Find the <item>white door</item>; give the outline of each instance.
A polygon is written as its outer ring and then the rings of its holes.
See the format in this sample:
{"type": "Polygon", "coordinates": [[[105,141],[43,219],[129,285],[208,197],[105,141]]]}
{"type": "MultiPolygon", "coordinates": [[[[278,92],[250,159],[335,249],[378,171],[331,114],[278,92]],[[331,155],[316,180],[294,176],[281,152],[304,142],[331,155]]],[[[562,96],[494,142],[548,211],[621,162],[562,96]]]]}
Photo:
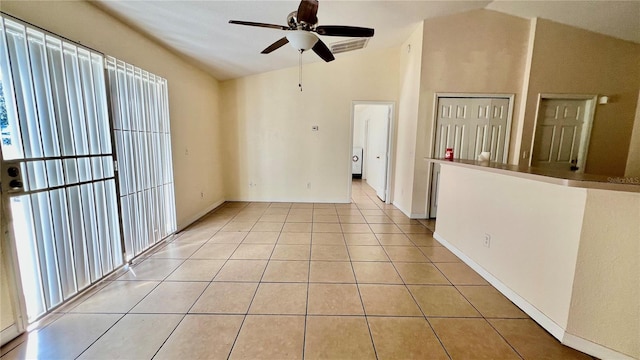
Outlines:
{"type": "Polygon", "coordinates": [[[561,99],[541,99],[539,107],[534,144],[532,152],[532,166],[564,171],[573,171],[582,172],[586,158],[586,150],[588,142],[589,126],[591,115],[589,100],[561,99]]]}
{"type": "Polygon", "coordinates": [[[383,201],[386,201],[387,173],[389,124],[389,119],[388,115],[372,117],[367,121],[367,139],[366,156],[367,162],[366,166],[367,182],[376,192],[378,197],[383,201]]]}
{"type": "MultiPolygon", "coordinates": [[[[490,160],[496,162],[505,162],[508,143],[509,107],[509,98],[488,98],[438,97],[435,148],[433,158],[444,158],[446,148],[454,148],[454,159],[475,160],[481,152],[490,152],[490,160]]],[[[430,212],[430,217],[435,217],[437,212],[437,194],[439,178],[439,165],[435,164],[432,174],[430,212]]]]}

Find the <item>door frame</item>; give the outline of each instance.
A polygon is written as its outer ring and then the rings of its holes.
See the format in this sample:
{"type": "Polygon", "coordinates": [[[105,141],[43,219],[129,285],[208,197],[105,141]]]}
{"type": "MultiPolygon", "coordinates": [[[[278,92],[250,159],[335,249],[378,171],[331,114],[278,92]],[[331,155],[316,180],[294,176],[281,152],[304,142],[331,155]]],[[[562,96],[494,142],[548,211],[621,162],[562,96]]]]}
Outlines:
{"type": "Polygon", "coordinates": [[[590,140],[593,124],[595,117],[596,107],[598,100],[598,95],[586,94],[568,94],[546,93],[539,93],[537,99],[533,130],[529,153],[529,157],[527,165],[531,167],[533,160],[533,152],[535,144],[538,121],[538,118],[540,114],[541,104],[543,100],[582,100],[587,102],[586,110],[588,114],[583,125],[582,136],[578,153],[578,160],[576,173],[584,173],[590,140]]]}
{"type": "MultiPolygon", "coordinates": [[[[388,134],[387,157],[386,180],[386,197],[385,204],[392,204],[392,193],[391,193],[393,177],[391,172],[392,172],[394,160],[392,156],[395,145],[395,136],[396,106],[396,102],[392,101],[381,101],[355,100],[351,102],[350,116],[351,120],[349,136],[349,143],[348,156],[346,156],[348,168],[347,186],[348,190],[348,197],[347,202],[351,204],[352,194],[352,162],[351,158],[352,156],[354,129],[355,111],[355,105],[385,105],[389,107],[389,129],[388,134]]],[[[363,164],[363,177],[364,175],[364,162],[363,164]]]]}
{"type": "MultiPolygon", "coordinates": [[[[0,250],[0,257],[3,263],[1,271],[5,271],[4,276],[6,280],[13,312],[13,324],[5,329],[0,329],[0,346],[4,345],[18,336],[26,330],[28,326],[26,302],[20,278],[20,271],[18,263],[18,257],[13,230],[13,223],[9,201],[9,195],[5,192],[1,190],[0,199],[0,205],[2,212],[0,219],[0,250]]],[[[0,169],[4,170],[4,159],[0,148],[0,169]]]]}
{"type": "MultiPolygon", "coordinates": [[[[428,149],[427,158],[432,158],[435,151],[437,131],[437,125],[439,102],[439,98],[490,98],[509,99],[507,119],[507,127],[505,131],[505,142],[503,154],[503,162],[508,163],[509,149],[511,138],[511,131],[512,129],[515,93],[470,93],[434,92],[431,128],[429,136],[431,140],[431,144],[428,149]]],[[[434,165],[431,161],[427,167],[427,184],[425,206],[424,213],[427,219],[432,218],[431,213],[432,189],[433,185],[434,165]]]]}
{"type": "Polygon", "coordinates": [[[434,94],[434,103],[432,124],[430,138],[431,136],[432,143],[430,147],[428,156],[432,157],[435,152],[437,129],[437,124],[439,100],[441,98],[485,98],[508,99],[509,101],[507,120],[507,127],[505,131],[505,142],[502,162],[507,163],[508,161],[509,149],[511,137],[515,94],[511,93],[451,93],[439,92],[434,94]]]}

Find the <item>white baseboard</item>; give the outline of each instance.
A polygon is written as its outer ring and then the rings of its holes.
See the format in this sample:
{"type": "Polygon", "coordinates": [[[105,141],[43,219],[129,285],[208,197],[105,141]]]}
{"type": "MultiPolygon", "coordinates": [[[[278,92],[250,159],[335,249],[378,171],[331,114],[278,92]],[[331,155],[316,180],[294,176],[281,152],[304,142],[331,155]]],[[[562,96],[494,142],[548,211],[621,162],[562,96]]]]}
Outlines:
{"type": "Polygon", "coordinates": [[[467,264],[505,296],[531,317],[534,320],[561,342],[565,334],[565,330],[531,304],[525,299],[516,293],[473,260],[467,256],[437,233],[433,233],[433,237],[467,264]]]}
{"type": "Polygon", "coordinates": [[[428,216],[424,213],[412,213],[408,216],[412,219],[426,219],[427,217],[428,216]]]}
{"type": "Polygon", "coordinates": [[[563,344],[570,347],[601,359],[610,360],[635,360],[633,358],[585,339],[573,335],[566,332],[566,330],[552,320],[525,299],[516,293],[474,261],[463,253],[439,234],[434,232],[433,237],[444,246],[458,257],[492,285],[506,297],[515,304],[535,321],[563,344]]]}
{"type": "Polygon", "coordinates": [[[393,205],[405,215],[408,217],[411,217],[411,215],[410,211],[406,211],[403,207],[394,202],[392,202],[392,206],[393,205]]]}
{"type": "Polygon", "coordinates": [[[183,230],[198,220],[205,215],[224,203],[227,200],[223,199],[213,203],[213,204],[187,219],[185,223],[181,224],[180,223],[177,227],[176,233],[181,231],[183,230]]]}
{"type": "Polygon", "coordinates": [[[19,330],[18,325],[14,323],[10,326],[4,329],[0,332],[0,346],[4,345],[15,338],[21,334],[19,330]]]}
{"type": "Polygon", "coordinates": [[[568,333],[564,333],[566,334],[561,342],[565,345],[601,359],[610,360],[634,360],[634,358],[590,341],[568,333]]]}
{"type": "Polygon", "coordinates": [[[243,202],[254,202],[285,203],[303,203],[307,204],[311,203],[324,204],[347,204],[351,203],[351,200],[346,198],[338,199],[332,199],[328,200],[324,199],[314,199],[284,198],[235,198],[231,197],[233,198],[228,198],[224,201],[243,202]]]}

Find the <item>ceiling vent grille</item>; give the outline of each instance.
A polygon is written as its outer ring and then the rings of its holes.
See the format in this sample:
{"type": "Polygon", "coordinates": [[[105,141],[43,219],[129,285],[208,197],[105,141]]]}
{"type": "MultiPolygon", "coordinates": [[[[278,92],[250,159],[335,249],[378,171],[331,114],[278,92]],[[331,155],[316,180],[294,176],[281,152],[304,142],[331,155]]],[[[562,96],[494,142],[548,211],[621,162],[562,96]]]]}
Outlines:
{"type": "Polygon", "coordinates": [[[351,39],[343,41],[335,42],[330,45],[330,49],[333,54],[336,54],[365,48],[370,38],[354,38],[356,39],[351,39]]]}

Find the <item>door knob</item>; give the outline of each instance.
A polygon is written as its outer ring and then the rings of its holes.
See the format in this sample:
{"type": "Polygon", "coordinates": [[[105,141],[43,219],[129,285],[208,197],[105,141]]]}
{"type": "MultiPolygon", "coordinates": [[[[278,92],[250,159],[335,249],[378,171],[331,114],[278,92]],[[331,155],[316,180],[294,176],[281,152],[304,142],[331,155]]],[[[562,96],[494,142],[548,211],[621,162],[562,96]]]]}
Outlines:
{"type": "Polygon", "coordinates": [[[380,159],[380,156],[378,156],[375,158],[380,159]]]}

